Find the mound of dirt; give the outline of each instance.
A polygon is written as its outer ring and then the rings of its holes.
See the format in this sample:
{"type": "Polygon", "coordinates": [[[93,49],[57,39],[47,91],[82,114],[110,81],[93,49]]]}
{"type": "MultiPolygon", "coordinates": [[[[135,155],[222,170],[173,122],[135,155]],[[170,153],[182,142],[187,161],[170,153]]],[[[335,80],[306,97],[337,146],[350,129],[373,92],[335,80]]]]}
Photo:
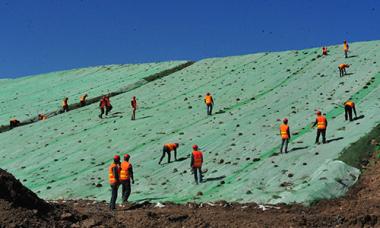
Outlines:
{"type": "Polygon", "coordinates": [[[0,199],[7,201],[13,205],[24,208],[31,209],[35,209],[43,211],[47,211],[50,207],[48,203],[38,197],[36,194],[25,187],[11,174],[0,168],[0,199]]]}

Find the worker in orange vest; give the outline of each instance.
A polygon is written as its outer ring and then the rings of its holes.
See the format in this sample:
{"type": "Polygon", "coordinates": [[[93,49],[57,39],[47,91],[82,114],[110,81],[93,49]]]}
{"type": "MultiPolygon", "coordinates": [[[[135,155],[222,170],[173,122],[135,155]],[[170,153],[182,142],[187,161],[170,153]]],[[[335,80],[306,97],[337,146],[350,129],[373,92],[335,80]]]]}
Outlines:
{"type": "Polygon", "coordinates": [[[113,108],[110,101],[110,96],[108,95],[106,95],[104,99],[105,101],[105,106],[106,110],[105,115],[107,116],[108,114],[112,109],[113,108]]]}
{"type": "Polygon", "coordinates": [[[109,174],[109,182],[111,187],[112,197],[111,195],[110,205],[110,209],[113,210],[116,208],[116,202],[118,193],[118,189],[120,184],[120,170],[121,172],[120,163],[120,157],[119,155],[115,155],[113,161],[114,162],[110,165],[108,170],[109,174]]]}
{"type": "Polygon", "coordinates": [[[122,195],[123,203],[125,203],[127,202],[131,192],[131,180],[133,185],[134,184],[133,171],[132,164],[128,161],[130,160],[130,156],[129,154],[125,154],[124,157],[124,161],[121,163],[120,178],[121,183],[122,187],[122,195]]]}
{"type": "Polygon", "coordinates": [[[131,102],[132,111],[132,115],[131,120],[135,120],[135,116],[137,108],[137,103],[136,98],[137,97],[133,96],[131,102]]]}
{"type": "Polygon", "coordinates": [[[326,137],[327,121],[326,117],[322,115],[320,111],[318,111],[316,120],[312,126],[313,127],[317,126],[317,134],[315,143],[318,144],[319,144],[319,138],[321,134],[322,136],[322,140],[325,145],[326,141],[326,137]]]}
{"type": "Polygon", "coordinates": [[[211,93],[207,93],[204,100],[206,104],[207,108],[207,115],[212,115],[213,103],[214,105],[213,97],[209,94],[211,93]]]}
{"type": "Polygon", "coordinates": [[[160,165],[162,161],[165,156],[166,153],[168,156],[168,163],[170,163],[171,157],[170,152],[173,151],[174,151],[175,162],[176,160],[177,162],[177,149],[179,146],[179,144],[177,143],[168,143],[163,146],[163,153],[160,159],[159,163],[160,165]]]}
{"type": "Polygon", "coordinates": [[[68,112],[69,110],[68,101],[68,97],[65,97],[63,101],[62,102],[62,106],[63,112],[68,112]]]}
{"type": "Polygon", "coordinates": [[[327,48],[325,46],[324,48],[323,46],[322,51],[323,56],[327,56],[328,52],[327,48]]]}
{"type": "Polygon", "coordinates": [[[101,112],[99,116],[99,118],[102,118],[105,110],[106,105],[106,101],[105,97],[107,96],[103,96],[100,101],[99,105],[100,111],[101,112]]]}
{"type": "Polygon", "coordinates": [[[351,67],[347,64],[339,64],[338,68],[340,73],[340,77],[342,77],[347,74],[346,69],[347,68],[351,67]]]}
{"type": "Polygon", "coordinates": [[[285,145],[285,153],[287,153],[288,145],[289,141],[291,137],[290,134],[290,130],[288,124],[288,120],[286,117],[283,121],[283,124],[280,125],[280,134],[282,141],[281,147],[280,149],[280,153],[283,153],[283,148],[285,145]]]}
{"type": "Polygon", "coordinates": [[[198,150],[198,146],[196,145],[194,145],[192,146],[193,150],[191,158],[191,163],[190,165],[192,169],[194,176],[196,184],[201,183],[202,183],[203,176],[202,175],[203,154],[202,152],[198,150]]]}
{"type": "Polygon", "coordinates": [[[352,114],[353,110],[355,115],[355,120],[357,117],[356,109],[355,107],[355,103],[353,101],[349,100],[344,103],[345,111],[345,120],[347,121],[349,118],[349,121],[353,121],[352,114]]]}
{"type": "Polygon", "coordinates": [[[10,121],[10,129],[11,129],[20,125],[20,121],[15,118],[12,118],[10,121]]]}
{"type": "Polygon", "coordinates": [[[43,114],[38,114],[38,119],[41,120],[45,120],[49,118],[45,115],[43,114]]]}
{"type": "Polygon", "coordinates": [[[345,54],[345,58],[349,58],[348,57],[349,46],[346,40],[344,40],[343,47],[344,52],[345,54]]]}
{"type": "Polygon", "coordinates": [[[88,94],[84,94],[86,95],[80,96],[80,106],[82,107],[86,105],[86,101],[88,94]]]}

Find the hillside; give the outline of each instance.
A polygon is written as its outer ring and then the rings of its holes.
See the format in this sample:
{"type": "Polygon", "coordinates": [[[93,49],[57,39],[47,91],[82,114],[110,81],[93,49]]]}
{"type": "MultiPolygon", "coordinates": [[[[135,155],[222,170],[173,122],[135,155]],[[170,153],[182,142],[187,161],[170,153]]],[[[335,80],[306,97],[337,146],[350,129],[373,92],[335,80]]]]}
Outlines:
{"type": "MultiPolygon", "coordinates": [[[[134,166],[136,182],[130,200],[135,201],[167,201],[182,203],[191,201],[204,202],[223,200],[236,202],[279,203],[309,203],[317,199],[340,197],[357,181],[360,170],[340,160],[343,152],[379,124],[380,90],[380,41],[351,43],[351,57],[345,60],[341,46],[329,46],[329,56],[321,57],[319,48],[312,49],[219,58],[204,59],[165,77],[150,82],[111,98],[114,108],[112,116],[99,120],[97,103],[0,134],[0,166],[12,173],[25,185],[44,199],[87,199],[108,200],[110,195],[107,177],[107,168],[114,154],[129,153],[134,166]],[[206,182],[195,186],[189,167],[192,144],[198,144],[205,155],[206,182]],[[315,129],[310,129],[317,109],[326,114],[329,124],[327,134],[328,144],[314,145],[315,129]],[[293,137],[289,147],[291,153],[278,155],[280,143],[278,127],[284,117],[288,118],[293,137]],[[168,142],[180,142],[179,161],[170,164],[158,165],[163,144],[168,142]],[[356,102],[359,114],[365,117],[352,122],[345,122],[342,104],[350,97],[356,102]],[[207,117],[202,97],[209,91],[215,98],[215,115],[207,117]],[[136,95],[139,105],[136,122],[130,120],[130,99],[136,95]],[[352,64],[345,77],[340,78],[337,66],[341,63],[352,64]]],[[[1,119],[7,119],[15,114],[25,118],[38,112],[55,109],[65,95],[74,100],[86,90],[98,95],[116,90],[159,71],[173,67],[175,62],[162,65],[147,65],[124,71],[136,76],[126,79],[120,77],[126,73],[114,74],[115,78],[103,76],[106,66],[97,74],[97,68],[75,70],[76,79],[66,83],[60,73],[24,78],[17,82],[6,81],[2,86],[2,104],[17,96],[17,101],[1,107],[1,119]]],[[[71,71],[66,71],[70,80],[71,71]]]]}

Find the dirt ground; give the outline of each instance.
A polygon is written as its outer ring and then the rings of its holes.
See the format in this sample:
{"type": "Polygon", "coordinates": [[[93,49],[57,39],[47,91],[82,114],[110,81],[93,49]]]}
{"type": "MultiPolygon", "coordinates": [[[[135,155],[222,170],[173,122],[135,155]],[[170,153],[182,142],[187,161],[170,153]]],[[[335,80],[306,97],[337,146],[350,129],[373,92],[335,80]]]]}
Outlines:
{"type": "Polygon", "coordinates": [[[301,205],[287,205],[261,206],[254,204],[232,204],[225,202],[218,202],[211,204],[193,204],[179,205],[167,204],[163,205],[147,204],[126,205],[125,207],[118,207],[116,211],[109,211],[107,203],[80,200],[76,201],[63,201],[53,202],[48,205],[38,199],[36,195],[22,186],[17,180],[13,180],[7,175],[0,173],[0,186],[2,190],[0,194],[0,227],[334,227],[338,226],[345,227],[380,227],[380,177],[380,164],[377,151],[363,169],[364,173],[357,184],[352,188],[346,196],[338,199],[321,201],[309,207],[305,207],[301,205]],[[7,194],[3,189],[10,190],[7,194]],[[22,200],[15,200],[23,196],[22,200]],[[35,203],[30,204],[31,200],[35,203]]]}

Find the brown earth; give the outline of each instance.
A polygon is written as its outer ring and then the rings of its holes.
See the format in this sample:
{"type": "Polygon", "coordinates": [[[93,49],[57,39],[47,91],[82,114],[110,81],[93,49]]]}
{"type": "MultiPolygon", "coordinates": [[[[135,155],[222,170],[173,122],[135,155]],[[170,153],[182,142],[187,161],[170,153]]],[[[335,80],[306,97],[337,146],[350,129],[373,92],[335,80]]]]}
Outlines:
{"type": "Polygon", "coordinates": [[[166,204],[160,208],[153,204],[139,204],[120,207],[115,211],[110,211],[107,204],[103,202],[83,201],[66,201],[52,202],[48,206],[33,193],[25,188],[11,176],[0,169],[0,227],[127,227],[255,227],[353,227],[380,227],[380,164],[377,151],[372,157],[367,165],[363,169],[363,174],[357,184],[350,190],[346,196],[338,199],[321,201],[309,207],[305,207],[301,205],[280,205],[260,207],[255,204],[232,204],[225,202],[219,202],[212,204],[190,204],[182,205],[166,204]]]}

